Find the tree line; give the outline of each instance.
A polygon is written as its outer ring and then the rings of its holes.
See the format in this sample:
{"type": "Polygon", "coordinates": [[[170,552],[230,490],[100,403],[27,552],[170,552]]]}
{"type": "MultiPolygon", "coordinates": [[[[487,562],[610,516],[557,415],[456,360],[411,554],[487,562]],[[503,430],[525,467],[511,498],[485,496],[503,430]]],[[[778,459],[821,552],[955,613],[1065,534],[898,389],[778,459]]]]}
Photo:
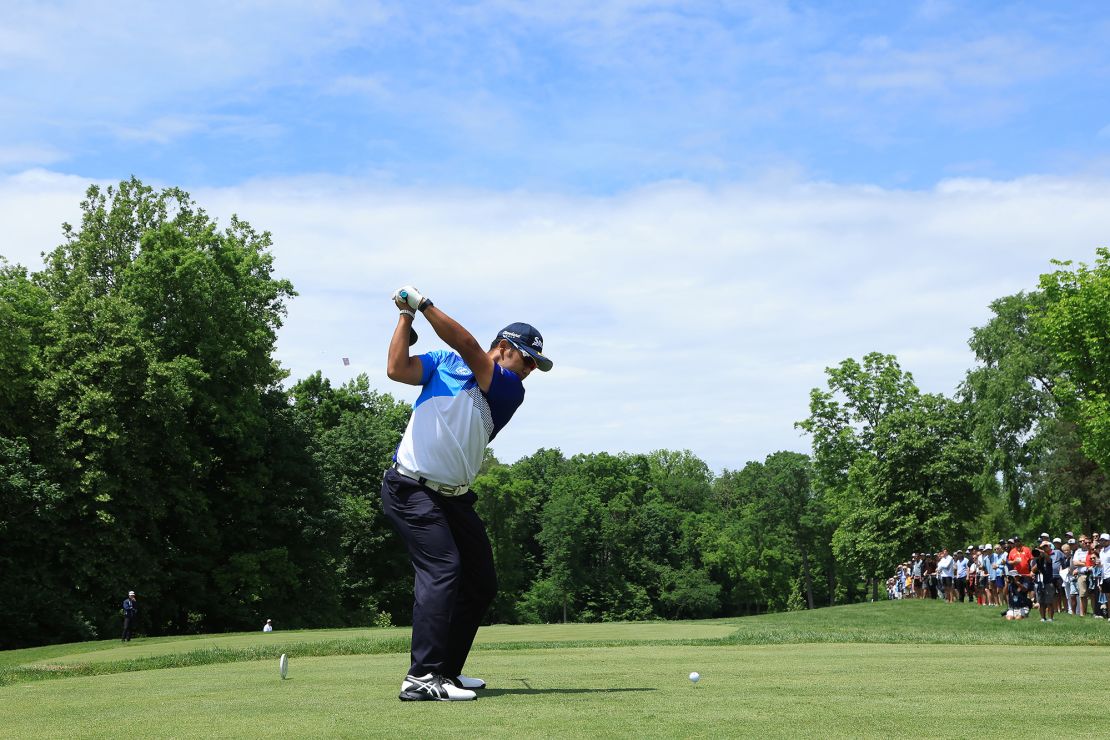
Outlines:
{"type": "MultiPolygon", "coordinates": [[[[119,602],[130,587],[141,593],[144,632],[158,634],[256,629],[269,617],[284,628],[404,623],[412,601],[408,560],[377,503],[381,477],[403,432],[411,407],[371,388],[365,375],[337,387],[319,373],[292,382],[273,358],[276,336],[295,288],[274,274],[270,235],[233,216],[224,228],[179,188],[156,190],[133,178],[108,188],[89,187],[78,226],[63,225],[63,240],[34,272],[0,259],[0,648],[110,636],[119,626],[119,602]]],[[[557,449],[542,449],[509,465],[489,455],[474,486],[494,549],[500,583],[491,622],[534,622],[701,618],[823,606],[873,597],[882,575],[916,549],[1022,529],[1092,529],[1110,522],[1105,466],[1110,460],[1110,403],[1107,392],[1110,254],[1099,249],[1094,266],[1060,264],[1032,291],[995,300],[990,322],[971,331],[976,363],[952,397],[921,392],[894,356],[875,353],[828,368],[825,387],[812,389],[809,416],[797,424],[813,441],[812,455],[783,451],[715,473],[690,450],[565,456],[557,449]]]]}

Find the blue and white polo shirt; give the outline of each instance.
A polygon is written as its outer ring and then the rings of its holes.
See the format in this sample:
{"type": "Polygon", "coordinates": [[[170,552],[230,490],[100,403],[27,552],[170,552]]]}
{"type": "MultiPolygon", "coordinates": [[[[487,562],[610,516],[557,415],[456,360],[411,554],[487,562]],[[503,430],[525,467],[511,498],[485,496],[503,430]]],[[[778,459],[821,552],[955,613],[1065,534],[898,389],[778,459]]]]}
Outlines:
{"type": "Polygon", "coordinates": [[[470,485],[477,476],[488,444],[508,422],[523,401],[525,393],[521,378],[496,363],[488,392],[482,393],[471,370],[457,353],[440,350],[418,356],[423,366],[422,391],[416,401],[403,438],[395,454],[395,460],[408,469],[430,480],[451,485],[470,485]]]}

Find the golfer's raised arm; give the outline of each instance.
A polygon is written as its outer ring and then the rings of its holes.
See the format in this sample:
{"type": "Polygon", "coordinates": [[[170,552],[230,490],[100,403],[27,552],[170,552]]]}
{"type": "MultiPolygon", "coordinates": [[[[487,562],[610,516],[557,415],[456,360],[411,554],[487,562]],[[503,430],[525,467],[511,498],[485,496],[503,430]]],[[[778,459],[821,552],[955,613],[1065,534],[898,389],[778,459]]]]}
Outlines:
{"type": "Polygon", "coordinates": [[[423,378],[423,365],[420,359],[409,355],[409,338],[414,316],[411,311],[403,309],[398,318],[398,322],[390,341],[387,358],[387,376],[392,380],[413,385],[420,385],[423,378]]]}
{"type": "Polygon", "coordinates": [[[456,321],[433,305],[429,305],[421,311],[439,337],[461,356],[473,373],[476,381],[482,391],[488,391],[492,380],[494,361],[468,330],[467,330],[456,321]]]}

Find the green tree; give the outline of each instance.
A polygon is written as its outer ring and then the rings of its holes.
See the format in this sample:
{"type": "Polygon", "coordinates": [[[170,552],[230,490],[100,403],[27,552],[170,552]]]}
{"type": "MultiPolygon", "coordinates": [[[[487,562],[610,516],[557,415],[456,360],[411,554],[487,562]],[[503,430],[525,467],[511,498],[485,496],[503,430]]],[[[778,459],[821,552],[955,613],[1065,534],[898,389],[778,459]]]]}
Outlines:
{"type": "Polygon", "coordinates": [[[1110,483],[1103,468],[1086,456],[1082,449],[1080,429],[1075,422],[1065,419],[1050,419],[1043,422],[1034,440],[1036,465],[1031,470],[1031,489],[1034,493],[1025,512],[1030,531],[1093,531],[1102,527],[1104,522],[1110,520],[1110,483]]]}
{"type": "Polygon", "coordinates": [[[1056,262],[1062,268],[1041,276],[1040,284],[1047,304],[1035,324],[1038,336],[1052,352],[1060,370],[1052,390],[1081,430],[1082,448],[1087,456],[1105,469],[1110,463],[1110,344],[1107,340],[1110,335],[1110,248],[1098,248],[1095,265],[1081,264],[1073,269],[1070,262],[1056,262]]]}
{"type": "Polygon", "coordinates": [[[728,509],[700,520],[702,556],[725,586],[724,597],[732,610],[746,613],[782,610],[797,605],[814,606],[815,574],[823,574],[831,555],[829,548],[830,533],[812,485],[809,457],[798,453],[781,451],[769,455],[764,462],[750,462],[738,471],[725,470],[714,483],[715,499],[730,501],[728,509]]]}
{"type": "Polygon", "coordinates": [[[975,441],[988,455],[983,480],[984,491],[990,491],[997,475],[1005,496],[1005,512],[987,496],[988,510],[976,533],[991,536],[1017,528],[1056,531],[1097,524],[1106,492],[1105,481],[1098,465],[1088,458],[1082,447],[1083,433],[1077,425],[1075,401],[1060,390],[1060,378],[1068,375],[1040,328],[1050,304],[1047,292],[1038,291],[1000,298],[991,304],[993,316],[985,326],[974,329],[970,343],[978,363],[969,371],[959,393],[971,405],[975,441]]]}
{"type": "Polygon", "coordinates": [[[274,278],[269,236],[234,217],[223,230],[182,191],[172,188],[157,192],[133,178],[110,188],[89,187],[79,227],[63,226],[64,242],[47,256],[45,268],[33,276],[51,310],[41,332],[41,375],[34,392],[42,408],[51,410],[49,439],[35,440],[31,451],[63,494],[57,507],[58,559],[98,630],[116,629],[118,597],[131,586],[144,595],[144,628],[151,632],[256,627],[260,610],[288,600],[312,602],[326,587],[300,566],[307,554],[328,547],[324,530],[275,515],[279,511],[320,511],[321,489],[312,481],[311,460],[294,455],[298,431],[288,423],[279,384],[284,375],[271,356],[292,286],[274,278]]]}
{"type": "Polygon", "coordinates": [[[523,599],[539,576],[543,552],[538,537],[541,526],[540,518],[553,482],[562,474],[567,462],[558,450],[541,450],[510,465],[494,464],[487,466],[475,481],[474,488],[478,496],[476,510],[486,523],[493,550],[499,585],[498,593],[487,617],[491,622],[554,621],[554,614],[543,608],[544,599],[539,594],[529,602],[523,599]]]}
{"type": "Polygon", "coordinates": [[[48,479],[45,469],[31,461],[31,451],[25,440],[0,436],[0,571],[4,576],[0,581],[0,650],[39,644],[45,637],[55,640],[87,640],[95,634],[81,610],[82,606],[57,559],[58,508],[62,498],[61,490],[48,479]]]}
{"type": "Polygon", "coordinates": [[[901,369],[893,355],[867,354],[862,365],[850,359],[828,370],[829,390],[814,389],[811,394],[811,416],[798,424],[812,435],[818,485],[826,491],[832,521],[837,524],[831,540],[836,557],[869,579],[876,599],[879,579],[912,551],[961,536],[982,507],[980,476],[985,465],[980,448],[972,443],[969,407],[938,395],[920,394],[910,374],[901,369]]]}
{"type": "Polygon", "coordinates": [[[1042,422],[1055,418],[1057,405],[1052,392],[1056,375],[1055,359],[1033,328],[1035,320],[1045,309],[1044,293],[1033,292],[1004,297],[991,303],[992,318],[984,326],[973,329],[969,345],[976,356],[977,366],[969,370],[960,390],[961,397],[971,404],[975,439],[988,456],[988,471],[999,475],[1010,513],[1015,519],[1024,520],[1025,510],[1034,494],[1031,477],[1037,462],[1038,446],[1035,441],[1042,422]]]}
{"type": "Polygon", "coordinates": [[[381,510],[380,497],[381,479],[402,436],[411,409],[409,405],[370,389],[369,379],[364,373],[337,389],[319,372],[295,384],[291,390],[296,416],[309,431],[312,454],[331,507],[338,514],[338,554],[331,568],[336,573],[343,617],[346,624],[367,625],[382,619],[399,622],[410,613],[412,600],[411,570],[402,543],[381,510]]]}

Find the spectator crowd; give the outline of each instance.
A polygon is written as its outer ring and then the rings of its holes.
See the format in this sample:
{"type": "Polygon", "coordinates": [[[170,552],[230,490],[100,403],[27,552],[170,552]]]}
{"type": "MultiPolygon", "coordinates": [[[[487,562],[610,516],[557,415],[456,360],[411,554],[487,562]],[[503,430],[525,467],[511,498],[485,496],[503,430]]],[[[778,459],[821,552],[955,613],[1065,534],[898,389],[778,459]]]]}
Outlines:
{"type": "Polygon", "coordinates": [[[1063,538],[1042,533],[1033,547],[1026,546],[1019,535],[993,544],[971,545],[963,549],[913,553],[910,560],[900,564],[886,583],[890,599],[925,598],[940,599],[950,603],[969,601],[987,607],[1003,607],[1002,616],[1009,620],[1028,618],[1036,609],[1042,622],[1052,622],[1058,613],[1107,619],[1107,596],[1110,592],[1110,533],[1076,534],[1068,531],[1063,538]]]}

